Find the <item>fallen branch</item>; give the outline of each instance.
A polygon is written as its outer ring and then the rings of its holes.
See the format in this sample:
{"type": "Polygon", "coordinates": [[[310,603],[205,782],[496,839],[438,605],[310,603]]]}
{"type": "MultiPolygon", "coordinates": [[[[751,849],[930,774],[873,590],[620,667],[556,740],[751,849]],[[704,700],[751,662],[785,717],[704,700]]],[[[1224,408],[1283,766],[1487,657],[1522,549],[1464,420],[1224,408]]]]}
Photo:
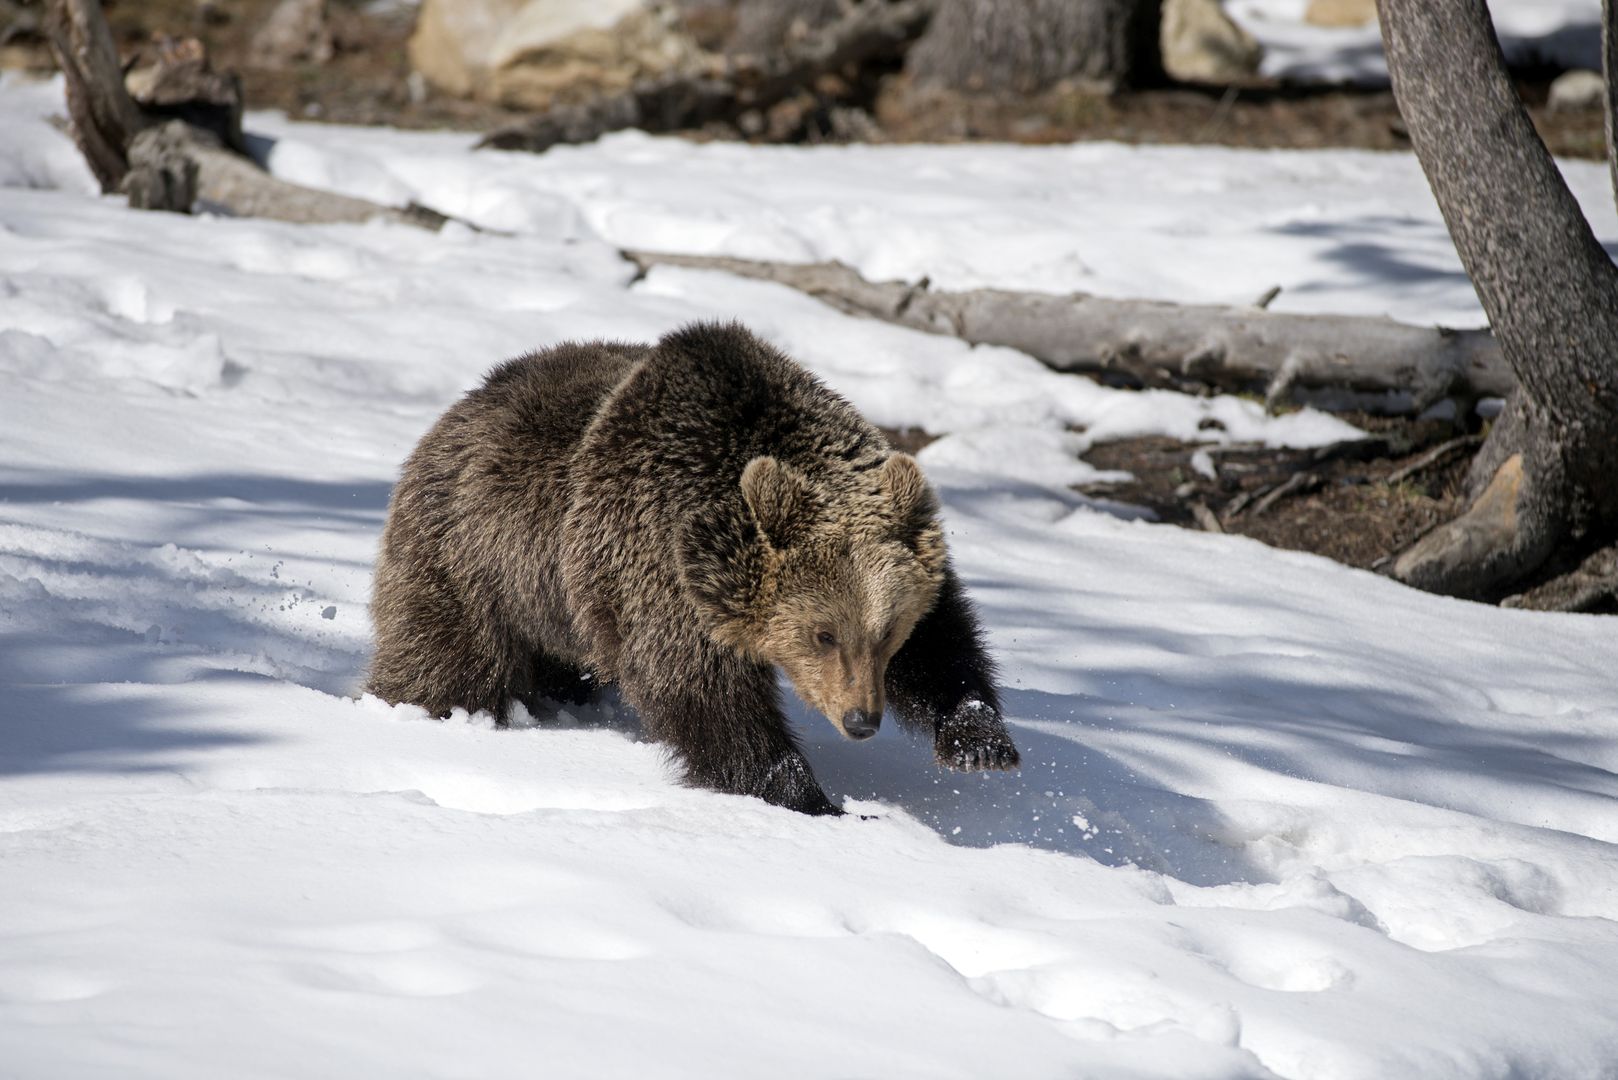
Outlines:
{"type": "Polygon", "coordinates": [[[1204,531],[1215,533],[1223,533],[1224,529],[1217,515],[1203,501],[1197,500],[1190,503],[1190,510],[1195,523],[1204,531]]]}
{"type": "Polygon", "coordinates": [[[1259,309],[982,289],[965,292],[932,291],[926,283],[870,282],[842,263],[792,264],[730,258],[627,251],[623,254],[645,272],[658,265],[713,270],[789,285],[841,310],[967,341],[1016,348],[1057,370],[1078,372],[1133,386],[1263,393],[1271,408],[1307,392],[1378,395],[1381,411],[1418,413],[1445,397],[1469,404],[1482,397],[1504,397],[1516,381],[1488,330],[1425,329],[1375,317],[1275,313],[1259,309]]]}
{"type": "Polygon", "coordinates": [[[1395,485],[1421,472],[1458,451],[1464,449],[1474,449],[1483,443],[1483,435],[1466,435],[1445,442],[1391,473],[1385,480],[1390,485],[1395,485]]]}
{"type": "Polygon", "coordinates": [[[1297,473],[1281,484],[1272,489],[1252,505],[1251,517],[1263,516],[1280,500],[1296,494],[1303,494],[1318,488],[1324,481],[1314,473],[1297,473]]]}
{"type": "Polygon", "coordinates": [[[1275,489],[1279,485],[1267,484],[1254,489],[1240,492],[1226,505],[1222,513],[1222,521],[1227,523],[1232,521],[1242,513],[1250,503],[1257,498],[1262,498],[1275,489]]]}
{"type": "Polygon", "coordinates": [[[272,176],[237,150],[241,145],[239,86],[233,78],[210,71],[199,41],[168,43],[158,52],[157,66],[144,81],[151,98],[145,105],[130,95],[111,35],[97,0],[48,0],[48,36],[67,85],[72,134],[105,193],[124,192],[135,208],[189,212],[197,204],[219,212],[300,223],[360,222],[377,219],[435,229],[445,222],[444,216],[416,206],[397,208],[286,182],[272,176]]]}
{"type": "Polygon", "coordinates": [[[609,132],[633,127],[652,132],[690,130],[717,121],[739,124],[744,115],[766,110],[822,78],[851,66],[902,55],[904,47],[922,32],[932,12],[931,0],[871,0],[851,7],[839,20],[786,45],[781,51],[764,57],[736,56],[699,73],[675,73],[641,81],[625,91],[584,104],[556,106],[528,121],[495,131],[479,142],[479,147],[540,152],[555,145],[589,142],[609,132]]]}

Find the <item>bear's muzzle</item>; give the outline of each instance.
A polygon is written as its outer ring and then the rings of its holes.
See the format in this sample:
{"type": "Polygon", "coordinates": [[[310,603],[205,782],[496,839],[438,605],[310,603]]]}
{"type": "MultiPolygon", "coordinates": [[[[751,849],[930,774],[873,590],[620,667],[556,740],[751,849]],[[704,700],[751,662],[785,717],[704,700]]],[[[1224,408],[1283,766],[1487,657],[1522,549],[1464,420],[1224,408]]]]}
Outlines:
{"type": "Polygon", "coordinates": [[[876,734],[880,726],[881,714],[858,708],[853,708],[844,713],[840,725],[847,737],[856,741],[862,741],[876,734]]]}

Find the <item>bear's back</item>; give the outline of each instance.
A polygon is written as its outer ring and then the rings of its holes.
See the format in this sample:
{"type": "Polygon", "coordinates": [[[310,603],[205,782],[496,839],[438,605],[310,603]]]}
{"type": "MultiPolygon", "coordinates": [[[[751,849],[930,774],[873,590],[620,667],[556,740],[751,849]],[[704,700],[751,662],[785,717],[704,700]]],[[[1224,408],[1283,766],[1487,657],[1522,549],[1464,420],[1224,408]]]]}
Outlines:
{"type": "Polygon", "coordinates": [[[741,472],[752,458],[769,454],[831,489],[841,486],[848,475],[879,466],[890,451],[885,439],[846,401],[804,369],[736,323],[697,323],[665,336],[604,402],[580,450],[578,466],[596,482],[633,473],[645,484],[648,473],[661,481],[658,491],[671,494],[676,501],[736,497],[741,472]]]}

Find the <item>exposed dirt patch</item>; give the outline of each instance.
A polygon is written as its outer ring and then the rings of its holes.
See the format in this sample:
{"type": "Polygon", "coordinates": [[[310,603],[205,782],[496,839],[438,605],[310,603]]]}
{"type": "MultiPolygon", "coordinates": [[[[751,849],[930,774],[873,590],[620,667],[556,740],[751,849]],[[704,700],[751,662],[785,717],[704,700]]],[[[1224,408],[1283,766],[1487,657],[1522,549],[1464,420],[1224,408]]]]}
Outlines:
{"type": "Polygon", "coordinates": [[[1458,436],[1448,422],[1410,423],[1356,415],[1350,419],[1373,433],[1369,440],[1304,451],[1246,446],[1191,445],[1164,438],[1139,438],[1097,445],[1084,458],[1101,469],[1129,471],[1135,479],[1127,484],[1092,485],[1081,489],[1088,494],[1149,507],[1164,521],[1192,528],[1209,528],[1250,537],[1280,548],[1312,552],[1358,568],[1372,568],[1457,511],[1457,496],[1474,445],[1459,442],[1437,460],[1421,466],[1422,457],[1458,436]]]}
{"type": "MultiPolygon", "coordinates": [[[[1185,86],[1146,90],[1108,97],[1062,87],[1027,99],[978,97],[918,88],[899,76],[886,81],[876,103],[876,119],[885,136],[892,141],[1003,141],[1038,144],[1111,139],[1136,144],[1224,145],[1237,147],[1312,149],[1340,147],[1380,150],[1409,150],[1408,136],[1391,93],[1385,89],[1264,84],[1226,88],[1185,86]]],[[[1606,153],[1601,110],[1551,113],[1545,106],[1549,85],[1557,71],[1519,72],[1518,87],[1541,134],[1554,154],[1599,159],[1606,153]]]]}
{"type": "MultiPolygon", "coordinates": [[[[1081,486],[1083,494],[1148,508],[1164,523],[1243,535],[1280,548],[1315,553],[1358,568],[1379,568],[1385,559],[1458,511],[1458,495],[1478,437],[1464,435],[1449,423],[1347,413],[1345,418],[1368,432],[1368,439],[1311,450],[1271,449],[1250,445],[1191,444],[1164,437],[1144,437],[1097,444],[1083,458],[1101,470],[1129,472],[1130,482],[1081,486]]],[[[937,438],[919,428],[881,430],[894,447],[913,454],[937,438]]]]}
{"type": "MultiPolygon", "coordinates": [[[[1408,148],[1401,119],[1388,91],[1343,87],[1294,87],[1261,83],[1239,88],[1166,87],[1107,97],[1063,86],[1033,97],[963,95],[917,89],[904,77],[880,69],[829,78],[760,127],[756,140],[829,141],[864,139],[900,142],[985,140],[1040,144],[1103,139],[1135,143],[1287,148],[1348,147],[1393,150],[1408,148]]],[[[106,0],[106,11],[124,56],[131,56],[158,33],[201,37],[218,66],[241,74],[249,108],[278,108],[297,118],[348,123],[490,131],[519,121],[523,114],[497,105],[448,98],[412,79],[406,47],[415,22],[413,9],[361,0],[328,0],[329,21],[337,51],[331,61],[274,67],[262,64],[249,43],[275,5],[275,0],[106,0]]],[[[1601,110],[1549,113],[1544,102],[1555,71],[1518,72],[1519,86],[1539,129],[1555,154],[1599,159],[1604,153],[1601,110]]],[[[23,33],[8,42],[6,64],[50,68],[49,57],[37,35],[23,33]]],[[[694,134],[698,138],[741,137],[734,130],[716,129],[694,134]]],[[[36,12],[40,0],[21,0],[36,12]]]]}

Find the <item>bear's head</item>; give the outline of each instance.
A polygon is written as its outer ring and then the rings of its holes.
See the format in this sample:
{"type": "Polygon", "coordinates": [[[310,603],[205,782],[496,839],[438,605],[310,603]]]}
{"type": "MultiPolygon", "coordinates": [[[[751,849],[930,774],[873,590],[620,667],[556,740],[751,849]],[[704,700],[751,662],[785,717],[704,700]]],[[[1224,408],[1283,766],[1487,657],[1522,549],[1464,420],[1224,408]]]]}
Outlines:
{"type": "Polygon", "coordinates": [[[935,601],[944,575],[946,557],[936,498],[913,457],[896,451],[879,466],[817,484],[793,467],[767,456],[751,459],[739,478],[741,501],[735,512],[699,518],[688,535],[682,569],[687,588],[707,620],[709,636],[756,661],[780,666],[804,701],[825,715],[845,736],[858,740],[875,734],[885,707],[884,681],[888,663],[935,601]]]}

